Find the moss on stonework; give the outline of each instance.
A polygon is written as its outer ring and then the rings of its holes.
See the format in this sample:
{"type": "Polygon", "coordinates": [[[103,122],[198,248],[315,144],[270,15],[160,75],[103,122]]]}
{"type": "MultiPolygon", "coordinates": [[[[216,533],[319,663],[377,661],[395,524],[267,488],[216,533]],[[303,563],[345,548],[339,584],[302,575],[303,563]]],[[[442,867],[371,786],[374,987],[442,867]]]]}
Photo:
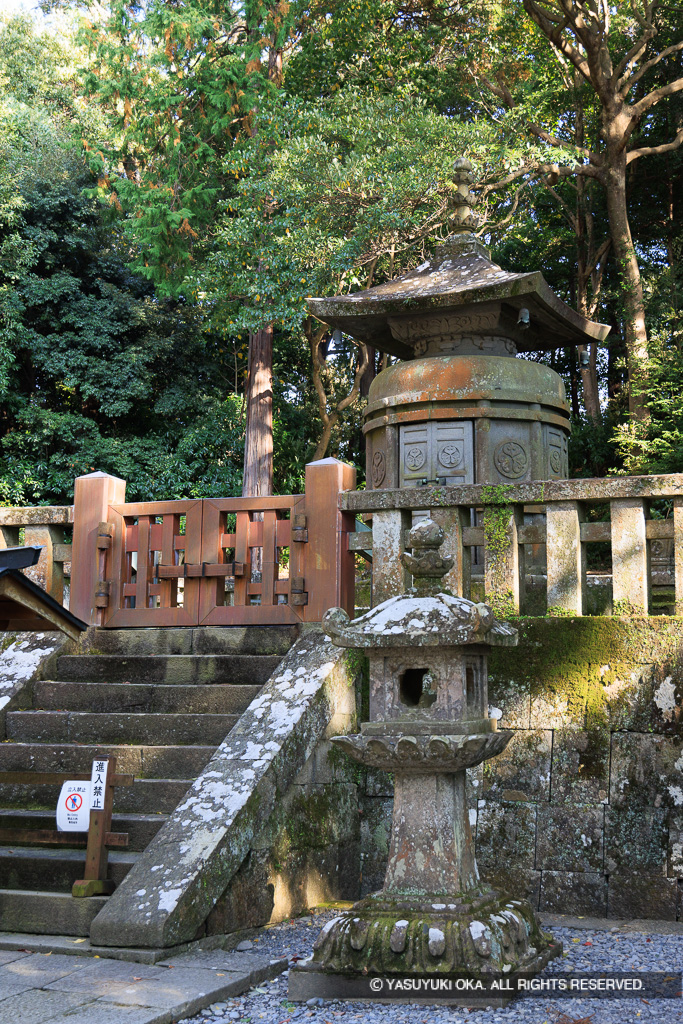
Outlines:
{"type": "Polygon", "coordinates": [[[579,720],[585,717],[588,728],[601,729],[618,714],[631,713],[642,686],[642,678],[635,678],[630,686],[608,688],[613,684],[639,676],[639,667],[678,661],[683,650],[683,618],[554,617],[534,618],[521,617],[510,620],[520,634],[517,648],[493,648],[489,655],[489,672],[496,692],[503,692],[512,684],[516,691],[528,692],[531,698],[564,705],[569,719],[579,720]]]}
{"type": "Polygon", "coordinates": [[[12,633],[0,633],[0,653],[1,653],[8,649],[11,645],[17,638],[16,634],[12,633]]]}
{"type": "Polygon", "coordinates": [[[324,848],[345,839],[343,834],[348,832],[349,816],[353,814],[356,799],[355,790],[350,786],[326,785],[311,791],[302,787],[300,792],[287,799],[287,808],[278,832],[275,854],[278,860],[285,861],[288,849],[305,849],[324,848]]]}

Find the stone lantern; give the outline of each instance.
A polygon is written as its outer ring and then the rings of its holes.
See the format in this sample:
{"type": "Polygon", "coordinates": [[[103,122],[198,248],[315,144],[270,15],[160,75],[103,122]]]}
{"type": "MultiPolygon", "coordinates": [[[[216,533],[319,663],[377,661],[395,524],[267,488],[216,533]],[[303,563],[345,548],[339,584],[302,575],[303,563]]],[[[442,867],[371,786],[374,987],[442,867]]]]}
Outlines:
{"type": "Polygon", "coordinates": [[[569,410],[561,377],[547,365],[515,356],[603,340],[610,328],[584,318],[555,295],[540,273],[508,273],[495,264],[473,233],[478,222],[470,189],[472,166],[463,158],[455,162],[451,235],[430,258],[407,274],[373,288],[348,295],[309,299],[309,309],[319,320],[400,359],[377,375],[372,383],[364,416],[368,488],[381,489],[427,485],[494,484],[566,477],[569,410]]]}
{"type": "MultiPolygon", "coordinates": [[[[453,561],[438,554],[444,533],[432,520],[424,520],[410,530],[409,543],[413,553],[402,556],[415,584],[408,593],[388,600],[352,622],[341,608],[328,611],[322,625],[337,646],[366,650],[370,669],[370,713],[359,735],[334,737],[333,742],[361,764],[395,773],[394,803],[388,864],[383,888],[327,924],[316,941],[313,958],[290,972],[290,997],[301,1000],[317,996],[359,998],[368,977],[444,976],[450,979],[537,973],[562,947],[543,934],[529,902],[499,893],[479,879],[465,793],[465,770],[501,753],[513,734],[497,731],[497,721],[488,716],[487,648],[492,645],[517,645],[517,630],[495,620],[490,607],[455,596],[441,588],[440,581],[453,561]]],[[[446,1000],[472,1006],[478,1001],[471,992],[446,1000]]],[[[484,1003],[496,1001],[487,993],[484,1003]]]]}

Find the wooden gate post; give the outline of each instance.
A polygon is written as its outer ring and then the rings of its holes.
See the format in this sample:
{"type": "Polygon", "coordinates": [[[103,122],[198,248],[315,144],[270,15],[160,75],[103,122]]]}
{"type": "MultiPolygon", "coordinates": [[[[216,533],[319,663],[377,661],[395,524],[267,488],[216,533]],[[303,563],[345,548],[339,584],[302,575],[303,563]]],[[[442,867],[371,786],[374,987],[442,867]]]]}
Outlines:
{"type": "Polygon", "coordinates": [[[103,577],[105,551],[98,546],[100,524],[107,521],[109,505],[125,503],[126,481],[101,472],[95,472],[75,479],[72,569],[70,600],[70,611],[90,625],[99,625],[103,610],[96,607],[96,591],[98,583],[103,577]]]}
{"type": "Polygon", "coordinates": [[[349,550],[347,534],[355,530],[355,514],[339,511],[338,502],[340,492],[355,489],[356,469],[334,458],[328,458],[305,465],[305,513],[308,538],[304,548],[304,577],[307,602],[303,609],[303,617],[305,622],[320,622],[328,608],[340,606],[352,617],[354,613],[355,589],[355,553],[349,550]]]}

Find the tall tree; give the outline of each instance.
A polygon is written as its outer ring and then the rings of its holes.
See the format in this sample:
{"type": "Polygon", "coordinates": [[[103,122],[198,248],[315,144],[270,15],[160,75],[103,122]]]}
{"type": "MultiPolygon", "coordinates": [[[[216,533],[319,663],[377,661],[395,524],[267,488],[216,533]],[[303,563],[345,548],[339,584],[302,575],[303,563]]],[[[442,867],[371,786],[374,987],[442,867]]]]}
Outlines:
{"type": "MultiPolygon", "coordinates": [[[[630,227],[627,190],[627,168],[634,160],[675,150],[683,143],[683,127],[664,143],[649,145],[650,116],[657,104],[683,89],[679,55],[683,49],[683,41],[672,36],[666,20],[666,7],[658,0],[634,0],[614,6],[606,0],[523,0],[523,8],[548,42],[561,71],[571,67],[593,91],[600,115],[600,135],[593,145],[573,145],[564,132],[556,111],[545,122],[528,115],[523,121],[525,130],[541,143],[559,152],[555,173],[560,177],[576,175],[596,180],[604,188],[613,251],[621,277],[625,333],[629,373],[629,408],[634,418],[645,419],[647,415],[643,399],[648,356],[648,346],[642,280],[630,227]],[[655,40],[663,35],[664,44],[656,48],[655,40]],[[656,77],[664,71],[663,83],[656,77]]],[[[520,101],[501,68],[497,77],[482,76],[490,90],[512,111],[520,101]]]]}
{"type": "MultiPolygon", "coordinates": [[[[222,161],[240,134],[252,135],[260,94],[280,85],[283,50],[288,38],[287,4],[247,3],[243,13],[228,3],[216,7],[200,0],[178,7],[159,1],[144,6],[113,0],[106,25],[92,24],[87,34],[96,61],[88,83],[119,124],[118,145],[102,156],[92,157],[104,189],[111,189],[129,217],[127,226],[138,245],[137,270],[149,278],[162,293],[191,300],[196,297],[197,272],[211,245],[211,235],[221,202],[230,196],[233,185],[223,172],[222,161]],[[265,67],[260,59],[265,45],[270,55],[265,67]]],[[[272,328],[266,322],[250,333],[246,394],[246,437],[244,457],[243,494],[271,495],[273,479],[272,388],[272,328]]]]}

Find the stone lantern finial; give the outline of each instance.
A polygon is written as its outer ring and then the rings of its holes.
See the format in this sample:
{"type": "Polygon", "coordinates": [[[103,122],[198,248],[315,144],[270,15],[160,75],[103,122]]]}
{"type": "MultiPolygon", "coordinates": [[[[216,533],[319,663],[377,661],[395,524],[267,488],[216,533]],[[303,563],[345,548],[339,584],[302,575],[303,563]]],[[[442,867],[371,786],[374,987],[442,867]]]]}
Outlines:
{"type": "Polygon", "coordinates": [[[413,526],[409,533],[407,546],[412,550],[412,554],[405,552],[402,556],[403,566],[413,575],[413,585],[418,594],[428,594],[439,589],[439,580],[453,567],[454,559],[449,556],[441,556],[438,551],[445,539],[444,531],[432,519],[426,519],[413,526]]]}

